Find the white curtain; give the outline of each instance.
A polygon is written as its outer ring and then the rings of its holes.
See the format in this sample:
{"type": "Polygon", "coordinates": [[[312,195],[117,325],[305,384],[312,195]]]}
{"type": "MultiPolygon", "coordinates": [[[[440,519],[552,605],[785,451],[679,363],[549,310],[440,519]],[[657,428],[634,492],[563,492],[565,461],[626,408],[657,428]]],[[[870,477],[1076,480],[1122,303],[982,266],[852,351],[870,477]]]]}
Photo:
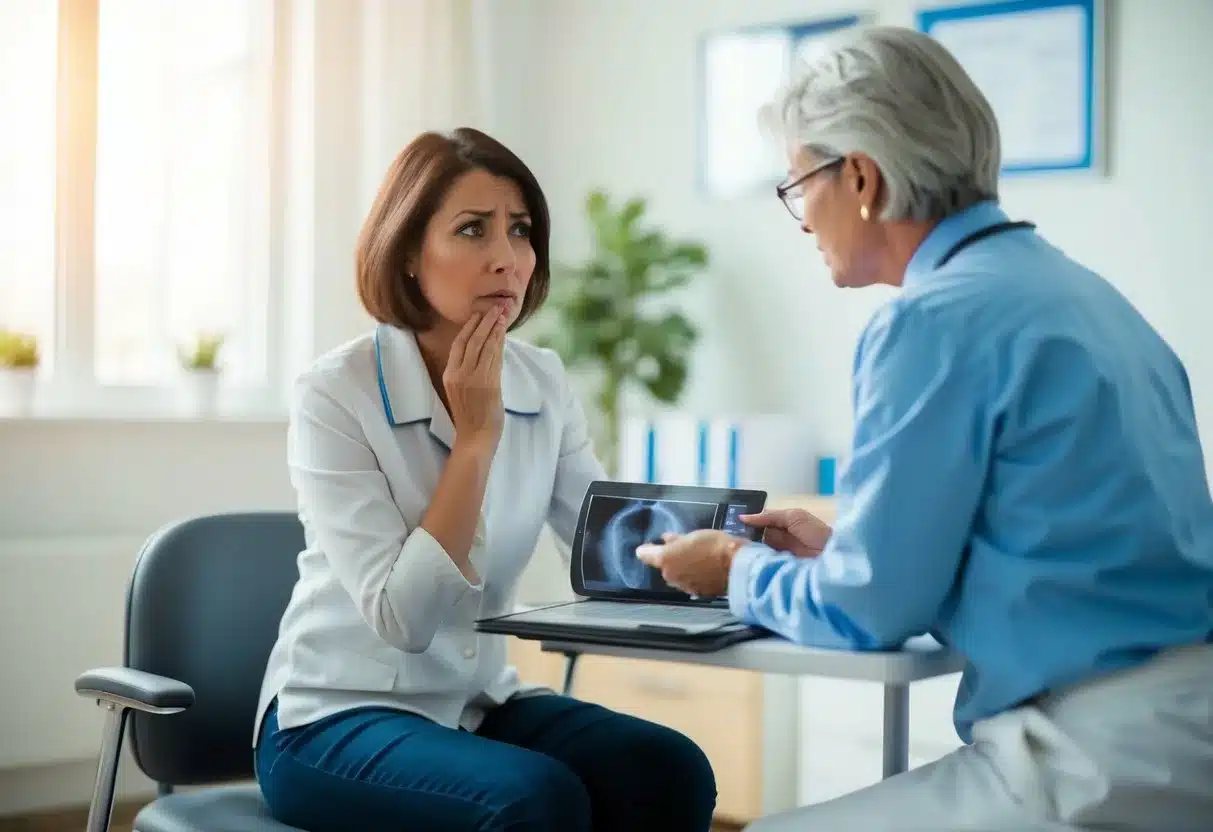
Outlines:
{"type": "Polygon", "coordinates": [[[288,53],[286,157],[283,181],[287,207],[284,248],[288,287],[283,323],[288,343],[286,373],[288,378],[323,351],[365,330],[370,323],[358,304],[352,281],[353,252],[358,229],[393,157],[420,131],[469,125],[492,131],[488,85],[492,43],[489,17],[491,0],[283,0],[291,5],[280,36],[288,53]]]}
{"type": "Polygon", "coordinates": [[[479,36],[484,15],[482,4],[469,0],[360,0],[362,21],[361,82],[364,170],[367,187],[373,192],[391,159],[417,134],[428,129],[445,130],[464,125],[484,126],[486,95],[481,85],[485,52],[479,36]]]}

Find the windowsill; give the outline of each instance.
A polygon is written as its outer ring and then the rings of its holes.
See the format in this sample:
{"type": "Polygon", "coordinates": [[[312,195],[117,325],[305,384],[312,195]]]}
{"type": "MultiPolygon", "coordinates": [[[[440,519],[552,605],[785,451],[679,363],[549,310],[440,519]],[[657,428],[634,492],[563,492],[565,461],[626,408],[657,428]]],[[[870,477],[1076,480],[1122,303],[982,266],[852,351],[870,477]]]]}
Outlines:
{"type": "Polygon", "coordinates": [[[285,409],[257,407],[222,406],[208,412],[197,412],[169,407],[118,407],[67,405],[61,406],[36,406],[25,413],[7,413],[0,410],[0,423],[133,423],[156,424],[275,424],[285,425],[288,417],[285,409]]]}
{"type": "Polygon", "coordinates": [[[74,387],[49,383],[39,388],[32,401],[22,408],[12,401],[0,400],[0,423],[70,423],[215,424],[286,424],[288,417],[285,402],[268,387],[240,386],[210,390],[204,395],[185,387],[163,386],[133,387],[74,387]]]}

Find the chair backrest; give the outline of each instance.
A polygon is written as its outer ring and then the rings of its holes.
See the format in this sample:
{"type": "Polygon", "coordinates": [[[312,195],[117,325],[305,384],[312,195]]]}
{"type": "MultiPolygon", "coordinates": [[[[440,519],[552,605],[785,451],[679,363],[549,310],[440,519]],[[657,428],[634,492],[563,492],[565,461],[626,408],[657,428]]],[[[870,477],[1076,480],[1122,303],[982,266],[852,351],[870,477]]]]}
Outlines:
{"type": "Polygon", "coordinates": [[[140,552],[128,590],[125,641],[125,666],[182,680],[195,688],[196,704],[180,714],[161,716],[132,712],[130,727],[131,746],[138,767],[153,780],[176,785],[203,784],[252,776],[252,732],[262,676],[297,575],[296,559],[304,544],[303,529],[295,513],[263,512],[199,517],[170,525],[153,535],[140,552]]]}

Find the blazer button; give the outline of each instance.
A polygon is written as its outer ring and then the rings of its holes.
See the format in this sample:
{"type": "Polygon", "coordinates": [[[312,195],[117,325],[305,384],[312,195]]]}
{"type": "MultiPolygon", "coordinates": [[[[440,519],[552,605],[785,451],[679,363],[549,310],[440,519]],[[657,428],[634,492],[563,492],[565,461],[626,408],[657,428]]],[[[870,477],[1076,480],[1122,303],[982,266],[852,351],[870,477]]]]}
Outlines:
{"type": "Polygon", "coordinates": [[[463,648],[462,654],[464,658],[471,659],[475,657],[477,652],[476,647],[472,646],[468,646],[463,648]]]}

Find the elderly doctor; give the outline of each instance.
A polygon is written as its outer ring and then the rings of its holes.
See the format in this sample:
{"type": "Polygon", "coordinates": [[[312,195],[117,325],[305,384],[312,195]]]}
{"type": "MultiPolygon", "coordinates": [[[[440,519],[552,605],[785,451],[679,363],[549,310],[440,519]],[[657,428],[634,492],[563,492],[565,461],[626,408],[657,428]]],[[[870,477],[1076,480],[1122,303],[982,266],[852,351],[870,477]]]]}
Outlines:
{"type": "Polygon", "coordinates": [[[852,32],[798,78],[766,113],[788,142],[791,173],[778,192],[806,234],[812,234],[839,287],[891,284],[902,291],[876,313],[860,337],[853,363],[854,439],[840,483],[837,525],[832,529],[801,511],[770,512],[747,519],[767,529],[766,544],[747,544],[719,532],[698,532],[637,550],[673,584],[700,594],[725,594],[735,614],[800,643],[852,650],[886,650],[928,631],[968,657],[953,713],[963,748],[933,763],[829,802],[757,821],[754,830],[795,830],[1192,830],[1213,828],[1213,514],[1187,375],[1167,343],[1107,281],[1081,266],[998,206],[999,132],[991,106],[952,56],[938,42],[909,29],[876,27],[852,32]]]}
{"type": "Polygon", "coordinates": [[[257,778],[274,817],[308,831],[627,832],[644,829],[707,832],[717,796],[710,763],[693,741],[669,728],[521,683],[506,658],[505,637],[475,632],[474,620],[510,611],[519,579],[545,522],[569,540],[588,484],[604,475],[587,438],[586,423],[557,356],[506,335],[542,305],[549,285],[549,213],[541,188],[523,161],[489,136],[466,127],[447,135],[423,133],[394,161],[364,224],[357,251],[357,283],[361,302],[380,326],[319,358],[294,387],[287,456],[308,546],[299,556],[299,576],[265,672],[255,732],[257,778]]]}

